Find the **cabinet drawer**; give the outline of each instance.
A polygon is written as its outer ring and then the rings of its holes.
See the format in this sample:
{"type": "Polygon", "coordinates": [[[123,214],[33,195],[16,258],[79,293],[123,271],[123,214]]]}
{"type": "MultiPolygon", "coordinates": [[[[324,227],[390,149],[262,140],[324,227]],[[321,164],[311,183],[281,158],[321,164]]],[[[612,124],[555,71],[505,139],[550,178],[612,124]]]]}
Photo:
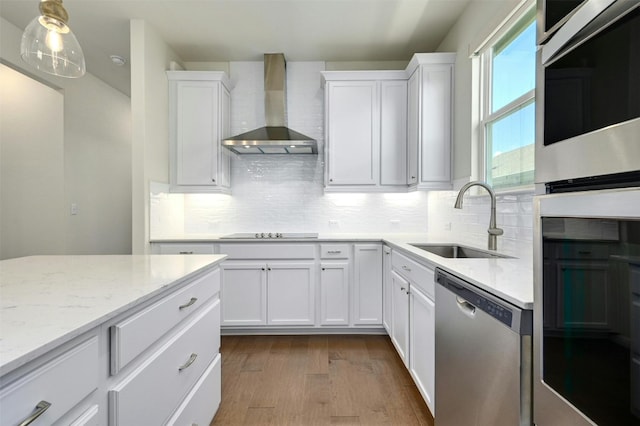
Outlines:
{"type": "Polygon", "coordinates": [[[272,244],[266,243],[244,244],[220,244],[220,253],[229,255],[229,259],[259,259],[263,260],[272,259],[315,259],[315,246],[311,244],[290,244],[282,243],[272,244]]]}
{"type": "Polygon", "coordinates": [[[14,425],[18,424],[36,412],[36,406],[42,401],[52,404],[43,413],[34,424],[43,425],[48,425],[52,424],[94,391],[98,386],[99,356],[99,346],[97,337],[93,337],[43,365],[11,385],[2,389],[0,393],[0,425],[14,425]]]}
{"type": "Polygon", "coordinates": [[[109,392],[109,417],[111,425],[162,425],[175,410],[188,392],[195,384],[218,353],[220,344],[220,301],[216,300],[201,311],[182,329],[109,392]]]}
{"type": "Polygon", "coordinates": [[[175,326],[220,291],[220,270],[217,269],[198,279],[193,283],[136,314],[110,327],[111,345],[111,374],[115,375],[132,360],[168,331],[175,326]]]}
{"type": "Polygon", "coordinates": [[[217,355],[213,361],[191,391],[189,393],[175,413],[167,423],[168,426],[177,425],[175,426],[198,425],[206,426],[210,424],[218,408],[221,401],[221,355],[217,355]]]}
{"type": "Polygon", "coordinates": [[[347,244],[320,244],[321,258],[324,259],[346,259],[350,257],[350,246],[347,244]]]}
{"type": "Polygon", "coordinates": [[[201,243],[185,244],[163,243],[157,245],[157,253],[160,254],[214,254],[214,248],[213,244],[201,243]]]}
{"type": "Polygon", "coordinates": [[[435,299],[434,271],[403,255],[394,250],[392,253],[392,266],[395,271],[409,281],[413,285],[417,286],[431,298],[435,299]]]}
{"type": "Polygon", "coordinates": [[[72,422],[69,426],[100,426],[99,410],[99,406],[96,404],[87,409],[82,415],[72,422]]]}

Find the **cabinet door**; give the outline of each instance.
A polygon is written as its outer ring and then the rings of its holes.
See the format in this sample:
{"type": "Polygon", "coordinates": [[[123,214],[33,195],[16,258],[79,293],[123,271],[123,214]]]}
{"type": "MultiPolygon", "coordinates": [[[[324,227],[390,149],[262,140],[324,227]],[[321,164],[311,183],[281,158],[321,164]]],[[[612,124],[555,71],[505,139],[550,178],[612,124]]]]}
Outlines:
{"type": "Polygon", "coordinates": [[[419,101],[420,97],[419,90],[419,77],[420,73],[417,69],[408,80],[407,95],[407,182],[410,186],[418,183],[419,146],[419,101]]]}
{"type": "Polygon", "coordinates": [[[379,143],[379,111],[376,81],[333,81],[327,83],[327,104],[326,109],[327,131],[328,172],[327,185],[375,185],[378,173],[379,143]]]}
{"type": "Polygon", "coordinates": [[[409,283],[394,271],[392,271],[392,327],[391,340],[406,366],[408,365],[409,330],[409,301],[408,297],[409,287],[409,283]]]}
{"type": "Polygon", "coordinates": [[[218,182],[221,187],[229,188],[231,184],[230,179],[231,170],[230,161],[231,156],[229,150],[221,146],[222,140],[227,137],[231,136],[230,123],[230,94],[223,85],[221,88],[221,98],[220,107],[221,111],[220,118],[220,130],[219,137],[217,141],[217,148],[219,151],[218,182]]]}
{"type": "Polygon", "coordinates": [[[392,315],[391,317],[392,312],[391,305],[392,301],[391,272],[391,248],[385,245],[383,248],[383,317],[383,325],[389,334],[391,333],[392,315]]]}
{"type": "Polygon", "coordinates": [[[407,185],[407,80],[402,80],[381,81],[380,92],[381,92],[380,107],[380,185],[407,185]]]}
{"type": "Polygon", "coordinates": [[[195,81],[178,81],[177,86],[176,129],[177,164],[177,185],[217,185],[219,141],[218,126],[220,86],[218,82],[195,81]]]}
{"type": "Polygon", "coordinates": [[[421,183],[438,182],[451,182],[451,130],[453,65],[447,64],[436,64],[434,65],[422,65],[421,70],[421,88],[420,135],[421,141],[420,145],[421,153],[420,177],[421,183]]]}
{"type": "Polygon", "coordinates": [[[221,267],[222,274],[221,285],[222,315],[221,326],[253,326],[266,324],[267,300],[266,293],[267,287],[266,276],[266,265],[262,263],[238,262],[224,262],[221,267]]]}
{"type": "Polygon", "coordinates": [[[349,325],[349,262],[324,262],[321,264],[320,301],[320,325],[349,325]]]}
{"type": "Polygon", "coordinates": [[[314,296],[315,292],[314,282],[315,270],[315,264],[309,262],[279,263],[269,263],[267,267],[268,273],[267,291],[268,305],[268,325],[311,325],[315,324],[314,296]]]}
{"type": "Polygon", "coordinates": [[[382,246],[379,244],[355,244],[354,249],[355,256],[354,263],[353,312],[352,321],[353,325],[382,325],[382,246]]]}
{"type": "Polygon", "coordinates": [[[435,381],[435,305],[433,301],[413,286],[410,292],[410,372],[428,406],[433,414],[435,407],[434,401],[435,381]]]}

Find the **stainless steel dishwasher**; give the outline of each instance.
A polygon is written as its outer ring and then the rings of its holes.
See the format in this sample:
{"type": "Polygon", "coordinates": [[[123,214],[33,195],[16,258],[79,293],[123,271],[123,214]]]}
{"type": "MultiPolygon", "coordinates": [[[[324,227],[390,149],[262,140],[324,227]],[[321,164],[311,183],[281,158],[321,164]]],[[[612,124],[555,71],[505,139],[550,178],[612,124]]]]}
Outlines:
{"type": "Polygon", "coordinates": [[[436,367],[435,380],[435,426],[485,426],[532,425],[532,311],[519,308],[441,269],[436,269],[435,360],[436,367]]]}

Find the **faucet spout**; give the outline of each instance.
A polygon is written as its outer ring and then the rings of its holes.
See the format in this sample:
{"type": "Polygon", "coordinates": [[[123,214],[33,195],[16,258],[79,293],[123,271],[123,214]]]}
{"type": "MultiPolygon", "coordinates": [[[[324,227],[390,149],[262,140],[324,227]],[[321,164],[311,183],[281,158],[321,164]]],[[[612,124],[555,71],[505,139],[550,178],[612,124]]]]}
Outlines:
{"type": "Polygon", "coordinates": [[[486,183],[479,181],[473,181],[464,185],[460,190],[455,201],[454,208],[462,209],[464,193],[473,186],[480,186],[486,189],[490,196],[491,202],[491,207],[489,227],[487,231],[488,233],[488,250],[497,250],[497,236],[501,235],[505,232],[496,226],[496,197],[492,188],[486,183]]]}

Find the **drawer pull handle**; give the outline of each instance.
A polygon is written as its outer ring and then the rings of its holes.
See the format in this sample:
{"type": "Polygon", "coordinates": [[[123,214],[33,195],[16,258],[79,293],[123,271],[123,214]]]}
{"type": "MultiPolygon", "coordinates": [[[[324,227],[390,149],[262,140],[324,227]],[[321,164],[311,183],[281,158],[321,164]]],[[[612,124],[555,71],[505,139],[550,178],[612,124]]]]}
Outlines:
{"type": "Polygon", "coordinates": [[[188,302],[184,304],[179,306],[179,310],[181,310],[188,307],[192,306],[197,300],[197,298],[196,297],[192,297],[188,302]]]}
{"type": "Polygon", "coordinates": [[[194,254],[194,252],[192,251],[180,251],[179,254],[186,255],[190,254],[194,254]]]}
{"type": "Polygon", "coordinates": [[[406,271],[411,272],[411,269],[405,265],[404,266],[403,264],[402,269],[406,271]]]}
{"type": "Polygon", "coordinates": [[[339,254],[343,252],[340,250],[328,250],[327,254],[339,254]]]}
{"type": "Polygon", "coordinates": [[[31,424],[43,414],[52,404],[46,401],[42,400],[35,407],[36,411],[20,423],[19,426],[27,426],[31,424]]]}
{"type": "Polygon", "coordinates": [[[187,361],[187,362],[178,368],[179,371],[182,371],[186,369],[192,365],[195,361],[197,357],[197,354],[193,352],[187,361]]]}

